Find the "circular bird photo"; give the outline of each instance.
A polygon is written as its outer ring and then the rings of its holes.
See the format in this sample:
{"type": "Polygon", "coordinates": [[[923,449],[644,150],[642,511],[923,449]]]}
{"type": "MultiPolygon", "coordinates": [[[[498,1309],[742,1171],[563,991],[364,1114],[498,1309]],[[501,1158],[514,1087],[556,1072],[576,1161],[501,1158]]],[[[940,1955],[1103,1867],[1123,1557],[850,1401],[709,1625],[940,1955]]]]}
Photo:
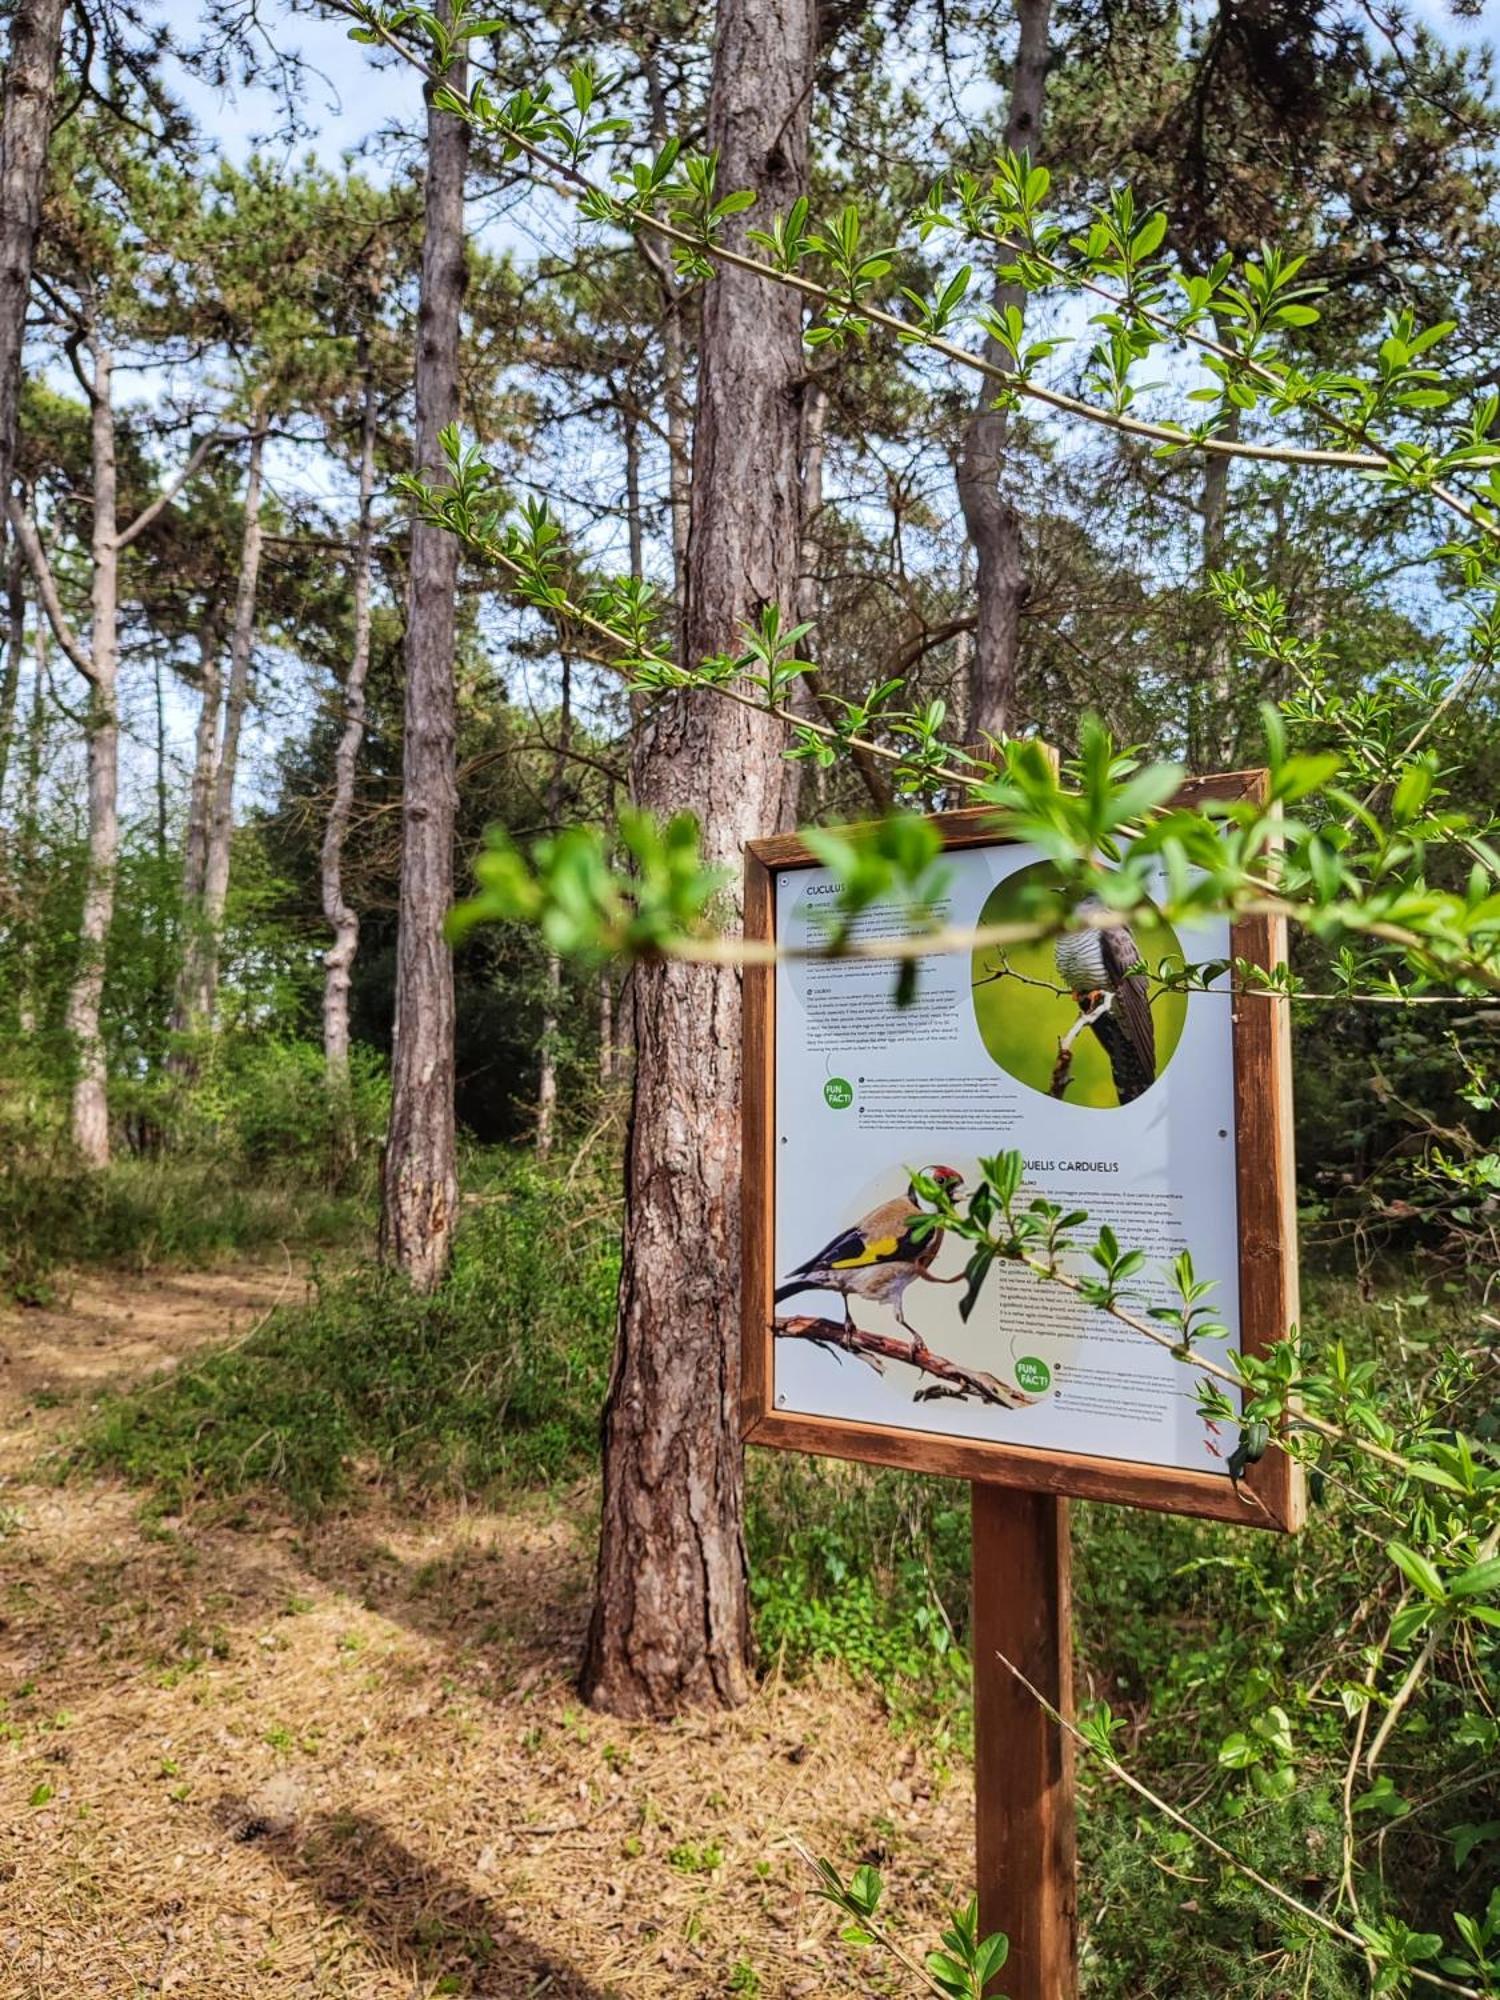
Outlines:
{"type": "MultiPolygon", "coordinates": [[[[978,946],[972,954],[971,977],[976,1024],[991,1058],[1018,1081],[1059,1101],[1096,1109],[1115,1109],[1141,1098],[1165,1071],[1178,1044],[1186,1018],[1187,994],[1162,987],[1163,971],[1183,966],[1183,954],[1173,929],[1156,914],[1124,924],[1112,921],[1102,903],[1080,904],[1075,925],[1057,937],[1004,948],[978,946]]],[[[1060,877],[1050,861],[1017,870],[991,892],[978,919],[981,927],[1034,920],[1060,877]]]]}

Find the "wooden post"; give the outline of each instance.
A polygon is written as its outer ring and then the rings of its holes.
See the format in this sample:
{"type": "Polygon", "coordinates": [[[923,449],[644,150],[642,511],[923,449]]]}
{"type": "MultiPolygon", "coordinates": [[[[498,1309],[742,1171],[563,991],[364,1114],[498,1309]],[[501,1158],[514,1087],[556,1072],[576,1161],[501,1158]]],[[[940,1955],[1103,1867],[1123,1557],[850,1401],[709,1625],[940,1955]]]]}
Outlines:
{"type": "Polygon", "coordinates": [[[1063,1717],[1072,1716],[1069,1508],[1067,1500],[976,1481],[972,1485],[972,1561],[977,1888],[982,1935],[1004,1930],[1010,1941],[1009,1957],[997,1983],[1010,2000],[1076,2000],[1077,1977],[1075,1809],[1072,1741],[996,1656],[1011,1660],[1063,1717]]]}

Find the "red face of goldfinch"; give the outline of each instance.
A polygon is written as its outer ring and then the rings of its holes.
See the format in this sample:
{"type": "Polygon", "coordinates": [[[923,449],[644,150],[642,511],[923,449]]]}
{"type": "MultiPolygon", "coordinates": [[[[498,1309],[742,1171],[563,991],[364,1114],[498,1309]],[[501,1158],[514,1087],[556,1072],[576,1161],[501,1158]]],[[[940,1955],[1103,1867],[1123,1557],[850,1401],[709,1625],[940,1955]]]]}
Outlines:
{"type": "MultiPolygon", "coordinates": [[[[963,1176],[953,1167],[945,1165],[931,1165],[922,1170],[922,1178],[937,1185],[949,1199],[955,1199],[964,1186],[963,1176]]],[[[910,1190],[912,1201],[919,1203],[920,1199],[914,1182],[910,1190]]]]}

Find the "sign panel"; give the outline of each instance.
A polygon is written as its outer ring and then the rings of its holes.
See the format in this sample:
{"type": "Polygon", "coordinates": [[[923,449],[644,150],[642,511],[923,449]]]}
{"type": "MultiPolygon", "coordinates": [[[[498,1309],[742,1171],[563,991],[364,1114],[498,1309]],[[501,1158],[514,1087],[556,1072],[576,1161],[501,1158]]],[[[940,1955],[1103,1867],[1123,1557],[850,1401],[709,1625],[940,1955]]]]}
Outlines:
{"type": "MultiPolygon", "coordinates": [[[[1188,1248],[1228,1335],[1198,1348],[1220,1362],[1232,1346],[1254,1353],[1285,1334],[1296,1318],[1287,1002],[1262,994],[1180,990],[1168,977],[1175,966],[1239,958],[1270,967],[1284,948],[1271,921],[1110,924],[1100,908],[1058,938],[924,956],[912,1004],[898,1007],[891,959],[818,955],[837,884],[797,840],[756,842],[747,860],[746,933],[776,939],[786,955],[746,973],[744,1417],[750,1440],[1288,1529],[1302,1504],[1295,1467],[1273,1450],[1238,1485],[1229,1474],[1239,1426],[1200,1414],[1197,1371],[1142,1335],[1015,1263],[995,1262],[967,1321],[959,1309],[969,1245],[910,1228],[924,1201],[914,1175],[972,1192],[980,1157],[1015,1149],[1024,1159],[1021,1206],[1035,1196],[1090,1218],[1073,1233],[1086,1244],[1105,1226],[1148,1260],[1131,1284],[1157,1304],[1175,1297],[1164,1267],[1188,1248]]],[[[948,875],[942,922],[964,933],[1026,920],[1054,874],[1038,851],[993,837],[983,812],[939,815],[948,875]]],[[[853,937],[870,942],[905,932],[899,908],[876,905],[858,918],[853,937]]],[[[1259,773],[1192,784],[1187,796],[1247,793],[1259,773]]],[[[1081,1248],[1068,1268],[1093,1270],[1081,1248]]]]}

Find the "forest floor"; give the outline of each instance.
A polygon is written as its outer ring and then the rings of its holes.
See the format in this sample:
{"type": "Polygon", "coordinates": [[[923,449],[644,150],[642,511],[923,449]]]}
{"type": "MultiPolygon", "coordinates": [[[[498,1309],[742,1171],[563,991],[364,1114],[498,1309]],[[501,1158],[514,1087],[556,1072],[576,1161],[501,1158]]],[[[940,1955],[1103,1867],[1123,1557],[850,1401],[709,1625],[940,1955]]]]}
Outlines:
{"type": "Polygon", "coordinates": [[[94,1396],[245,1336],[271,1306],[302,1294],[301,1272],[282,1262],[140,1278],[95,1273],[77,1279],[67,1306],[0,1317],[0,2000],[175,1994],[183,2000],[261,2000],[261,1996],[601,2000],[611,1996],[824,1996],[912,1991],[910,1979],[840,1945],[838,1914],[810,1894],[805,1850],[882,1867],[899,1930],[931,1941],[970,1869],[969,1777],[893,1731],[877,1697],[836,1671],[792,1681],[772,1672],[747,1708],[658,1727],[630,1725],[582,1709],[570,1685],[587,1605],[592,1485],[494,1510],[412,1507],[368,1480],[357,1502],[311,1525],[271,1501],[219,1503],[167,1517],[124,1484],[61,1469],[69,1433],[94,1396]]]}

